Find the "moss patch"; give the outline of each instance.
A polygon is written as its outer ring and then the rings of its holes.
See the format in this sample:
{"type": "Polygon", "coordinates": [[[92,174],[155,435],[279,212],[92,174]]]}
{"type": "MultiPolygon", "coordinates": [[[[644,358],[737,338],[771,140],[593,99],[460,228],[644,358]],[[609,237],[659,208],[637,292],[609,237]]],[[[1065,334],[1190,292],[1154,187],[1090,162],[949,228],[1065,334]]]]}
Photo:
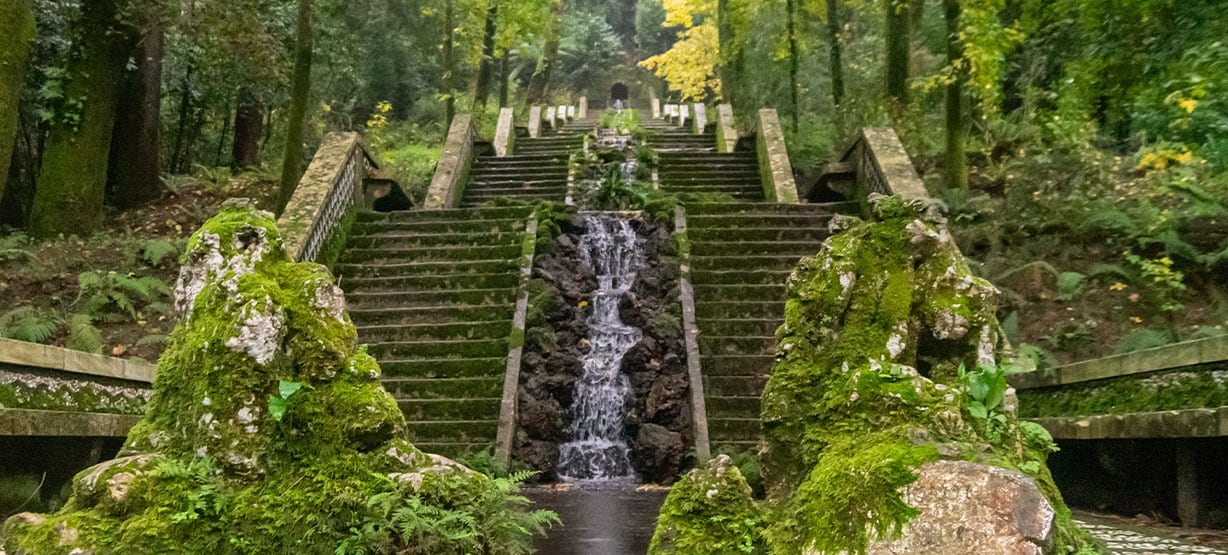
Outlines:
{"type": "Polygon", "coordinates": [[[718,555],[761,552],[765,549],[762,534],[765,523],[752,497],[751,489],[741,473],[728,456],[720,455],[708,462],[705,467],[693,469],[674,485],[661,510],[657,526],[649,550],[649,555],[718,555]]]}
{"type": "Polygon", "coordinates": [[[1228,406],[1228,364],[1216,364],[1141,375],[1127,376],[1050,388],[1027,390],[1020,393],[1020,415],[1025,418],[1119,414],[1228,406]]]}

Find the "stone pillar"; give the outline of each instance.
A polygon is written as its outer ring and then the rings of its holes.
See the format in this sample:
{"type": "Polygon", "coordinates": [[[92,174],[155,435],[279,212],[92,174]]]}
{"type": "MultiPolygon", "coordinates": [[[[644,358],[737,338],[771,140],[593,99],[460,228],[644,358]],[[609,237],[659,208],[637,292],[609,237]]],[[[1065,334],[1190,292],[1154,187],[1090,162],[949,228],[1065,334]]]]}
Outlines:
{"type": "Polygon", "coordinates": [[[579,100],[578,114],[578,118],[583,119],[587,117],[588,107],[588,101],[586,96],[582,96],[579,100]]]}
{"type": "Polygon", "coordinates": [[[1183,527],[1202,527],[1206,506],[1206,492],[1203,486],[1203,471],[1201,467],[1202,453],[1197,439],[1178,439],[1175,454],[1177,481],[1177,510],[1179,519],[1183,527]]]}
{"type": "Polygon", "coordinates": [[[515,136],[514,119],[514,109],[510,107],[504,107],[500,109],[494,142],[494,146],[497,157],[505,157],[509,155],[513,152],[515,136]]]}
{"type": "Polygon", "coordinates": [[[659,119],[662,117],[662,113],[661,104],[659,99],[655,97],[651,99],[651,103],[652,117],[655,119],[659,119]]]}
{"type": "Polygon", "coordinates": [[[546,109],[545,121],[547,122],[552,129],[557,129],[558,125],[556,119],[557,111],[557,107],[553,106],[548,106],[546,109]]]}
{"type": "Polygon", "coordinates": [[[577,117],[577,109],[575,105],[571,106],[567,106],[566,111],[567,118],[570,120],[575,120],[577,117]]]}
{"type": "Polygon", "coordinates": [[[681,104],[679,107],[678,121],[677,123],[679,127],[685,127],[688,120],[690,116],[690,106],[686,104],[681,104]]]}
{"type": "Polygon", "coordinates": [[[541,105],[530,106],[528,126],[528,130],[530,138],[539,138],[541,133],[541,128],[543,116],[543,109],[541,105]]]}
{"type": "Polygon", "coordinates": [[[556,121],[558,121],[560,127],[567,122],[567,111],[566,106],[562,105],[556,106],[556,121]]]}
{"type": "Polygon", "coordinates": [[[784,204],[798,204],[799,200],[782,129],[776,109],[761,109],[759,113],[757,149],[766,200],[784,204]]]}
{"type": "Polygon", "coordinates": [[[718,151],[727,153],[735,151],[738,138],[738,134],[736,129],[732,107],[728,104],[721,104],[717,106],[717,143],[718,151]]]}
{"type": "Polygon", "coordinates": [[[454,119],[424,203],[423,208],[429,210],[453,208],[460,199],[472,163],[473,141],[476,130],[471,114],[458,114],[454,119]]]}
{"type": "Polygon", "coordinates": [[[692,127],[692,131],[696,134],[703,134],[705,131],[707,122],[706,107],[703,103],[695,103],[693,107],[694,121],[692,127]]]}

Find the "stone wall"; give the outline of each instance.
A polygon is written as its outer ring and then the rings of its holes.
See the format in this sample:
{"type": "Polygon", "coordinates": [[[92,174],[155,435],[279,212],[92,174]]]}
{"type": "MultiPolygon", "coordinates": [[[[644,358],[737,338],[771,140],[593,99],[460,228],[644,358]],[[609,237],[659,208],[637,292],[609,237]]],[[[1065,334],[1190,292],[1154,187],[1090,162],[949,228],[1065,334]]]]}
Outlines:
{"type": "Polygon", "coordinates": [[[780,203],[791,204],[799,203],[795,182],[782,129],[777,112],[773,109],[763,109],[759,111],[757,148],[766,200],[780,203]]]}
{"type": "Polygon", "coordinates": [[[331,133],[326,135],[277,223],[283,231],[286,250],[297,260],[314,260],[329,238],[336,230],[348,209],[352,206],[363,202],[363,181],[369,161],[362,147],[357,133],[331,133]]]}
{"type": "Polygon", "coordinates": [[[476,134],[476,128],[471,114],[459,114],[454,118],[424,204],[424,209],[431,210],[453,208],[460,201],[473,161],[473,144],[476,134]]]}

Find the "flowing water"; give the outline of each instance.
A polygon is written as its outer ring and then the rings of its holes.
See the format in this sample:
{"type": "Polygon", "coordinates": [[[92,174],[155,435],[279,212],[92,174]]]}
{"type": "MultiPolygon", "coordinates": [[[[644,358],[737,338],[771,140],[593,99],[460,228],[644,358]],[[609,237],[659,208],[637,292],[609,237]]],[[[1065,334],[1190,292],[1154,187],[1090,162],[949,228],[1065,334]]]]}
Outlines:
{"type": "Polygon", "coordinates": [[[621,322],[619,302],[634,282],[636,272],[643,262],[635,232],[628,219],[609,214],[590,214],[585,216],[587,232],[583,237],[584,263],[591,265],[597,275],[598,288],[592,295],[592,314],[588,321],[591,351],[583,359],[583,374],[577,382],[572,411],[571,440],[560,447],[559,475],[566,480],[609,480],[633,477],[629,448],[623,436],[623,424],[631,394],[629,379],[619,370],[623,357],[642,337],[642,331],[621,322]]]}

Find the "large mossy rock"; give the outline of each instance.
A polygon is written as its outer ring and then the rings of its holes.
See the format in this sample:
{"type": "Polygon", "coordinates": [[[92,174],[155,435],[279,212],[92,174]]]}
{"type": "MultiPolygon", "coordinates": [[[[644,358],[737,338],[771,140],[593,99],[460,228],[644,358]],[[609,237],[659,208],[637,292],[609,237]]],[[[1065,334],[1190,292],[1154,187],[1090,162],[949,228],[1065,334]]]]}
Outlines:
{"type": "MultiPolygon", "coordinates": [[[[790,278],[785,323],[778,332],[780,352],[763,396],[762,418],[766,443],[761,459],[773,517],[767,532],[774,553],[840,553],[889,552],[892,545],[921,546],[927,542],[912,537],[932,529],[936,517],[953,527],[987,509],[972,495],[964,504],[944,502],[944,492],[910,496],[908,488],[938,460],[968,461],[987,470],[960,474],[984,482],[985,493],[1016,486],[1042,493],[1045,502],[1028,505],[1033,513],[1019,522],[1045,521],[1045,526],[970,529],[968,544],[942,544],[940,551],[909,549],[900,552],[982,553],[975,545],[1006,545],[971,537],[981,533],[1016,536],[1035,553],[1062,553],[1092,545],[1090,537],[1075,528],[1044,464],[1051,441],[1043,429],[1019,421],[999,363],[1004,344],[996,317],[996,288],[974,275],[941,221],[927,215],[924,205],[876,195],[870,201],[871,221],[841,218],[832,224],[839,230],[815,257],[803,259],[790,278]]],[[[1020,493],[1018,499],[1037,499],[1020,493]]]]}
{"type": "Polygon", "coordinates": [[[765,547],[761,536],[763,520],[752,496],[752,491],[745,478],[727,455],[718,455],[699,468],[692,469],[672,487],[660,513],[648,555],[727,555],[760,552],[765,547]]]}
{"type": "Polygon", "coordinates": [[[20,514],[6,521],[0,545],[9,555],[66,553],[430,553],[515,552],[529,540],[507,481],[493,480],[446,459],[420,452],[407,440],[405,420],[394,399],[379,385],[379,365],[357,343],[356,332],[346,313],[343,295],[323,266],[289,260],[270,214],[239,204],[226,207],[191,238],[174,300],[181,319],[162,358],[144,418],[132,429],[119,458],[83,471],[74,480],[72,497],[62,511],[53,515],[20,514]]]}

